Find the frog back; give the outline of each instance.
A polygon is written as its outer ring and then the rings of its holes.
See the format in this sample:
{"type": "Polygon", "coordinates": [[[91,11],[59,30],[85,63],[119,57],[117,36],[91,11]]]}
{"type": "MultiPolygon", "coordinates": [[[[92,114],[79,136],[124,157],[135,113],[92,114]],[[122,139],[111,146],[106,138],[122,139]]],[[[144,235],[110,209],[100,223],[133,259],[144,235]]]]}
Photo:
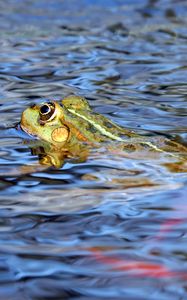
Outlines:
{"type": "Polygon", "coordinates": [[[132,137],[138,136],[132,131],[123,128],[114,123],[104,116],[94,112],[91,108],[88,102],[84,97],[72,95],[65,98],[62,101],[66,122],[68,122],[70,127],[74,127],[78,129],[87,140],[101,142],[109,140],[123,141],[128,139],[132,137]]]}

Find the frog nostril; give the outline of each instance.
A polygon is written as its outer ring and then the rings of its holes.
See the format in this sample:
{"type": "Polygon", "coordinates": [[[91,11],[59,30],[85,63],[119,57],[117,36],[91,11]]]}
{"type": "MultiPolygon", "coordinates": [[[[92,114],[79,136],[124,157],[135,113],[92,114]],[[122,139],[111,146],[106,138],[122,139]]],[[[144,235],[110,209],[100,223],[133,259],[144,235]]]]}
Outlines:
{"type": "Polygon", "coordinates": [[[36,107],[36,105],[37,104],[33,103],[30,105],[30,109],[31,107],[32,109],[36,107]]]}

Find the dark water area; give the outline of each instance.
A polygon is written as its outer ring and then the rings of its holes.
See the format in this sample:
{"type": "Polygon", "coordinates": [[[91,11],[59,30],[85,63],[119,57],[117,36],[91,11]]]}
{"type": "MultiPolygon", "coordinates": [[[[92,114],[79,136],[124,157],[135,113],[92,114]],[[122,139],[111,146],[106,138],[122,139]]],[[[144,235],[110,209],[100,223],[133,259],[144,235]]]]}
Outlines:
{"type": "Polygon", "coordinates": [[[78,1],[42,0],[9,0],[0,2],[0,49],[0,134],[1,138],[0,161],[0,299],[6,300],[35,299],[79,299],[178,300],[187,299],[187,175],[182,168],[167,168],[165,158],[158,160],[147,158],[129,158],[94,149],[86,162],[75,164],[68,160],[60,169],[38,166],[38,157],[34,155],[14,128],[19,121],[22,111],[32,103],[38,103],[51,99],[59,100],[72,93],[85,96],[96,111],[105,115],[120,125],[137,131],[144,136],[159,133],[176,137],[187,144],[187,1],[166,0],[162,1],[152,0],[114,0],[102,1],[82,0],[78,1]]]}

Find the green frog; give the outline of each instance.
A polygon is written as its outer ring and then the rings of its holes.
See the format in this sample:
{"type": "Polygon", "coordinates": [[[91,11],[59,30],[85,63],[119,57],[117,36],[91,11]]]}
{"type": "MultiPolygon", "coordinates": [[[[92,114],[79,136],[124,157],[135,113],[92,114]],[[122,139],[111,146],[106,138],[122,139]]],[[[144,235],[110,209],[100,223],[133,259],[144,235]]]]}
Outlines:
{"type": "Polygon", "coordinates": [[[39,140],[43,141],[43,149],[36,147],[33,152],[41,157],[40,162],[44,164],[54,165],[57,167],[61,166],[66,157],[77,157],[82,161],[86,160],[90,148],[97,147],[102,144],[107,144],[108,148],[119,149],[126,152],[126,153],[139,151],[139,150],[157,153],[168,153],[168,155],[174,158],[178,158],[179,153],[185,157],[187,150],[185,146],[177,142],[160,136],[156,138],[144,137],[131,130],[126,129],[119,126],[104,116],[93,111],[85,98],[73,95],[65,98],[59,103],[55,101],[51,101],[40,104],[34,104],[23,112],[21,119],[21,128],[27,133],[38,138],[39,140]],[[43,157],[41,153],[43,150],[43,157]]]}

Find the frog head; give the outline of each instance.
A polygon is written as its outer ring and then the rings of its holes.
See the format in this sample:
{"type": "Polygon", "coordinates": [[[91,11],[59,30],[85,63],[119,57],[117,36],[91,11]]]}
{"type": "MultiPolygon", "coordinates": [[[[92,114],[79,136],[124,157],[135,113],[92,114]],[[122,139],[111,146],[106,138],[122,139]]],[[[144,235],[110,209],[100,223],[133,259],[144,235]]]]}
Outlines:
{"type": "Polygon", "coordinates": [[[69,128],[62,123],[64,113],[62,107],[56,102],[50,102],[43,103],[39,105],[35,104],[28,108],[22,113],[21,122],[21,128],[26,132],[31,135],[48,142],[53,144],[57,143],[57,144],[66,142],[69,138],[69,128]]]}

